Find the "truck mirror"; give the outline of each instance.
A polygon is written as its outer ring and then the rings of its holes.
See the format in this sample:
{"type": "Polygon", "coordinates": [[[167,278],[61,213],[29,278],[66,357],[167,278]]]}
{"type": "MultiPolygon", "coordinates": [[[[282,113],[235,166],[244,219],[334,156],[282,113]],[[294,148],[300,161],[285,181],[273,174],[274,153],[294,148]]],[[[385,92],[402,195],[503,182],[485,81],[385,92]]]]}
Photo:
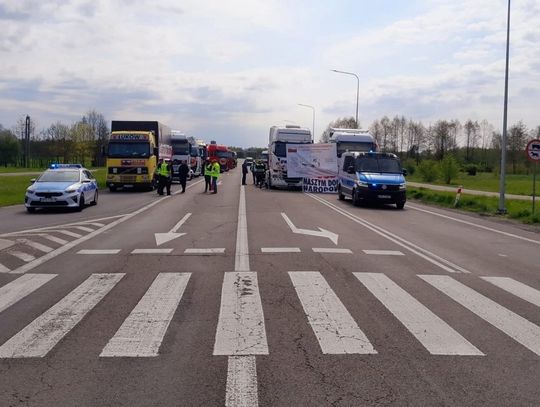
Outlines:
{"type": "Polygon", "coordinates": [[[158,149],[159,148],[155,147],[153,149],[153,155],[158,156],[158,149]]]}
{"type": "Polygon", "coordinates": [[[356,171],[354,171],[354,166],[350,166],[347,168],[347,172],[350,174],[352,174],[356,171]]]}
{"type": "Polygon", "coordinates": [[[407,170],[405,169],[403,169],[402,172],[404,176],[407,176],[407,170]]]}

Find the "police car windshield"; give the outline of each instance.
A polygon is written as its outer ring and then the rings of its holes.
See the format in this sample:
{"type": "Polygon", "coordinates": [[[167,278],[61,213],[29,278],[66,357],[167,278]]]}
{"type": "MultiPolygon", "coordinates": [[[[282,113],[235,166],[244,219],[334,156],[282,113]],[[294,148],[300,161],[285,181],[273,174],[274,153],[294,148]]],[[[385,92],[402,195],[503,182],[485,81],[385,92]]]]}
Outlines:
{"type": "Polygon", "coordinates": [[[79,182],[80,178],[80,172],[72,170],[49,170],[42,174],[42,176],[36,182],[79,182]]]}
{"type": "Polygon", "coordinates": [[[391,173],[401,173],[401,168],[399,163],[396,159],[388,157],[366,156],[356,158],[356,171],[359,172],[391,173]]]}

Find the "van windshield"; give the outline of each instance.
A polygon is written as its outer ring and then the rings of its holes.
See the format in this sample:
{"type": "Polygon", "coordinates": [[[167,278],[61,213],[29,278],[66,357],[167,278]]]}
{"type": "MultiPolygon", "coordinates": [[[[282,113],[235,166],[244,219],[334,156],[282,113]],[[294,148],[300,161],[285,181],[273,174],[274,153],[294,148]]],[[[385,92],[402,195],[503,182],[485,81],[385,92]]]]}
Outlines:
{"type": "Polygon", "coordinates": [[[356,171],[359,172],[389,173],[401,173],[401,167],[399,161],[393,158],[389,157],[365,156],[356,158],[356,171]]]}

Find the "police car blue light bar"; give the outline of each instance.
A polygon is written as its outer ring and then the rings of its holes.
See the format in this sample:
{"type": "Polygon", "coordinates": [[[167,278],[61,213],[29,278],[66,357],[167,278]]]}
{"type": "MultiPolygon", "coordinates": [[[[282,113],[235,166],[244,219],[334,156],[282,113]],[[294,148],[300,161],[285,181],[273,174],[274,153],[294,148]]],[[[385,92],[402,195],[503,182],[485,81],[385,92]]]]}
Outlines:
{"type": "Polygon", "coordinates": [[[62,164],[52,163],[54,164],[50,164],[49,168],[52,169],[71,168],[83,168],[81,164],[62,164]]]}

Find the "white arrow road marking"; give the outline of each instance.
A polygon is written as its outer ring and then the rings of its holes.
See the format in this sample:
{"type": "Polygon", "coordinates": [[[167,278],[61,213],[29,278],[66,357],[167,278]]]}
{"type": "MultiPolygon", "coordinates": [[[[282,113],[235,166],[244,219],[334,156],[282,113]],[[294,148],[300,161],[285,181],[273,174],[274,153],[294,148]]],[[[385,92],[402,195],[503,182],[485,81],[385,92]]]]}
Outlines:
{"type": "Polygon", "coordinates": [[[285,213],[280,213],[288,225],[291,229],[293,233],[302,234],[320,237],[324,237],[330,239],[336,246],[338,243],[338,235],[332,232],[322,228],[318,228],[320,231],[304,229],[300,229],[295,226],[285,213]]]}
{"type": "Polygon", "coordinates": [[[165,233],[155,233],[156,245],[158,246],[162,244],[182,236],[186,234],[187,233],[176,233],[179,228],[184,224],[191,215],[191,213],[187,213],[169,232],[165,233]]]}

